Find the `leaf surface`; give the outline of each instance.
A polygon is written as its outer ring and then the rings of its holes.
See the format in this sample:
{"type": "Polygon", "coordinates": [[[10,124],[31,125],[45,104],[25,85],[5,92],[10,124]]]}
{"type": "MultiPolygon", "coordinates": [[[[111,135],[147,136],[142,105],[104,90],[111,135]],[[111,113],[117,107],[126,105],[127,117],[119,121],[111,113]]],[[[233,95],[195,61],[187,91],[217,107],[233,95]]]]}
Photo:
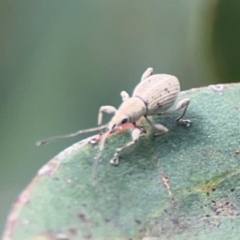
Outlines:
{"type": "Polygon", "coordinates": [[[148,134],[121,155],[120,164],[117,168],[108,163],[113,156],[115,149],[122,146],[130,140],[130,135],[128,131],[116,134],[107,139],[102,156],[102,163],[98,162],[97,158],[99,154],[98,146],[89,143],[89,138],[75,144],[62,152],[54,158],[40,170],[35,178],[23,192],[15,203],[9,216],[4,235],[2,240],[12,240],[93,239],[142,239],[146,240],[167,239],[239,239],[240,213],[240,139],[240,84],[230,84],[226,85],[217,85],[181,92],[179,100],[188,97],[191,101],[186,116],[194,123],[188,128],[175,124],[175,115],[163,118],[154,117],[154,121],[162,124],[169,128],[169,132],[162,137],[154,138],[152,129],[148,127],[148,134]]]}

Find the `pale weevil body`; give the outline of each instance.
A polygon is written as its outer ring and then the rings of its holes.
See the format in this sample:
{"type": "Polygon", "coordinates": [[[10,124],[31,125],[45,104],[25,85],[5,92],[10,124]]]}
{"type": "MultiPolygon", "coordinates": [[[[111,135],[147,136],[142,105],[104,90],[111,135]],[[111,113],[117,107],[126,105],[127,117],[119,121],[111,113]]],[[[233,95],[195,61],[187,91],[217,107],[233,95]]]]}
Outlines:
{"type": "Polygon", "coordinates": [[[118,110],[112,106],[103,106],[99,109],[98,120],[98,127],[90,129],[83,130],[76,133],[63,136],[55,137],[43,141],[39,141],[36,145],[41,145],[59,138],[63,138],[75,136],[84,133],[99,130],[104,128],[108,128],[108,133],[112,133],[116,131],[118,127],[126,123],[131,123],[135,126],[131,133],[132,137],[132,140],[122,147],[115,150],[114,158],[110,162],[115,165],[118,165],[119,161],[119,156],[122,151],[137,142],[142,132],[142,126],[139,126],[135,123],[142,117],[144,117],[150,125],[160,131],[159,136],[169,131],[164,125],[153,123],[147,116],[158,115],[165,116],[173,113],[183,108],[182,114],[175,120],[178,122],[188,127],[191,123],[190,120],[184,120],[182,119],[186,112],[188,106],[190,102],[189,97],[178,102],[174,110],[167,111],[174,103],[176,100],[180,91],[180,85],[178,80],[175,76],[164,74],[157,74],[153,75],[153,68],[149,68],[142,74],[141,81],[135,88],[131,97],[125,91],[121,92],[122,100],[123,101],[118,110]],[[102,118],[104,112],[110,114],[115,114],[108,125],[102,126],[102,118]]]}

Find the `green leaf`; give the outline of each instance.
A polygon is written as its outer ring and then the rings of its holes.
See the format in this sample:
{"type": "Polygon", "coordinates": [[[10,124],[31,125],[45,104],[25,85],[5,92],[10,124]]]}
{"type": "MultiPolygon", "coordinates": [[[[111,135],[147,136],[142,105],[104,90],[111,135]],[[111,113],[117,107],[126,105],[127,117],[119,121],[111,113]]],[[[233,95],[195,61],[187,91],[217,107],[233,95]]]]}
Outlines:
{"type": "Polygon", "coordinates": [[[137,143],[122,153],[119,167],[110,166],[109,160],[113,157],[115,149],[127,143],[130,139],[129,132],[119,133],[107,139],[102,156],[102,163],[98,162],[99,151],[97,145],[93,146],[87,139],[75,144],[62,152],[54,158],[40,170],[37,176],[23,192],[14,205],[7,222],[3,239],[23,240],[78,239],[182,239],[239,239],[240,213],[240,139],[240,84],[217,85],[181,92],[180,99],[189,97],[191,101],[186,117],[193,121],[193,125],[187,128],[176,124],[174,119],[177,115],[164,118],[154,117],[155,121],[163,124],[169,128],[170,132],[160,138],[154,138],[152,130],[137,143]]]}

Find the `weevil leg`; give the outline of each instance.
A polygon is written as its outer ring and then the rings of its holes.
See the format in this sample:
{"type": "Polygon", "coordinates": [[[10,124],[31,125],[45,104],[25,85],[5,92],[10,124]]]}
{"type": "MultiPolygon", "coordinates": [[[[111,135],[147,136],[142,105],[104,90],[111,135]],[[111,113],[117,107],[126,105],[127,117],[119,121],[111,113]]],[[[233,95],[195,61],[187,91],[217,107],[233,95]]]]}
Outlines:
{"type": "MultiPolygon", "coordinates": [[[[102,125],[103,115],[104,112],[108,114],[115,114],[117,110],[115,107],[111,106],[102,106],[101,108],[100,106],[98,117],[98,126],[101,126],[102,125]]],[[[103,131],[100,131],[100,135],[102,132],[103,131]]]]}
{"type": "Polygon", "coordinates": [[[176,118],[176,122],[184,125],[187,127],[189,127],[190,126],[192,122],[190,120],[186,119],[187,120],[182,119],[184,116],[186,112],[190,102],[190,100],[191,99],[187,98],[185,99],[184,99],[178,102],[178,103],[175,109],[171,111],[165,112],[159,114],[157,115],[163,116],[167,116],[181,109],[184,109],[182,113],[179,117],[176,118]]]}
{"type": "Polygon", "coordinates": [[[168,132],[169,131],[168,128],[167,128],[164,126],[160,124],[156,124],[149,120],[149,117],[148,119],[146,115],[145,118],[150,125],[154,128],[155,128],[160,131],[160,132],[154,135],[155,136],[161,136],[168,132]]]}
{"type": "Polygon", "coordinates": [[[121,94],[122,100],[123,102],[127,100],[128,98],[129,100],[129,95],[126,91],[122,91],[121,94]]]}
{"type": "Polygon", "coordinates": [[[153,75],[153,68],[148,68],[143,74],[141,78],[141,81],[143,81],[152,75],[153,75]]]}
{"type": "Polygon", "coordinates": [[[142,132],[141,129],[137,128],[134,128],[132,131],[131,135],[132,139],[132,140],[122,147],[121,148],[117,148],[114,155],[114,158],[110,160],[110,163],[114,165],[118,165],[119,163],[119,156],[122,151],[127,148],[136,143],[140,137],[142,132]]]}
{"type": "Polygon", "coordinates": [[[190,100],[191,99],[187,98],[185,99],[184,99],[178,102],[178,103],[175,109],[176,111],[182,109],[183,107],[183,111],[182,114],[178,117],[176,118],[176,122],[179,123],[180,123],[186,126],[187,127],[189,127],[191,125],[191,121],[187,119],[183,120],[185,119],[182,119],[184,116],[186,112],[190,102],[190,100]]]}

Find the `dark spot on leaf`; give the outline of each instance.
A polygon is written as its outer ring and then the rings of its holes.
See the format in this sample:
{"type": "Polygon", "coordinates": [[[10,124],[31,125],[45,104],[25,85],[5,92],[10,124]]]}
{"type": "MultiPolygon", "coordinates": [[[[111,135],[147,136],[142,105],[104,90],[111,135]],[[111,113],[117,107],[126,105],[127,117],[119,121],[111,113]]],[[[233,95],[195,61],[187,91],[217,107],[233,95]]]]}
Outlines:
{"type": "Polygon", "coordinates": [[[231,192],[234,192],[235,189],[233,188],[232,187],[231,192]]]}
{"type": "Polygon", "coordinates": [[[68,230],[70,234],[75,235],[77,234],[77,229],[73,228],[69,228],[69,230],[68,230]]]}
{"type": "Polygon", "coordinates": [[[139,226],[141,223],[141,221],[137,219],[135,219],[135,221],[139,226]]]}
{"type": "Polygon", "coordinates": [[[206,194],[208,197],[210,195],[208,191],[206,194]]]}
{"type": "Polygon", "coordinates": [[[179,223],[179,220],[175,218],[176,219],[172,219],[172,223],[176,225],[180,224],[179,223]]]}
{"type": "Polygon", "coordinates": [[[103,220],[106,222],[110,222],[110,219],[106,218],[103,220]]]}
{"type": "Polygon", "coordinates": [[[80,213],[78,216],[81,220],[85,220],[86,219],[84,214],[80,213]]]}
{"type": "Polygon", "coordinates": [[[212,187],[212,191],[215,191],[217,189],[213,188],[212,187]]]}
{"type": "Polygon", "coordinates": [[[90,234],[86,235],[83,237],[86,239],[91,239],[92,237],[92,235],[90,234]]]}
{"type": "Polygon", "coordinates": [[[215,200],[211,200],[213,201],[211,202],[215,204],[217,202],[215,200]]]}
{"type": "Polygon", "coordinates": [[[211,216],[207,214],[206,217],[210,217],[211,216]]]}
{"type": "Polygon", "coordinates": [[[91,227],[92,227],[92,224],[88,218],[82,213],[81,212],[78,216],[81,222],[85,224],[86,226],[91,227]]]}
{"type": "Polygon", "coordinates": [[[211,204],[211,207],[214,212],[216,212],[216,215],[227,216],[238,216],[240,215],[240,211],[239,211],[237,206],[233,203],[226,199],[221,199],[223,200],[217,201],[211,204]]]}

